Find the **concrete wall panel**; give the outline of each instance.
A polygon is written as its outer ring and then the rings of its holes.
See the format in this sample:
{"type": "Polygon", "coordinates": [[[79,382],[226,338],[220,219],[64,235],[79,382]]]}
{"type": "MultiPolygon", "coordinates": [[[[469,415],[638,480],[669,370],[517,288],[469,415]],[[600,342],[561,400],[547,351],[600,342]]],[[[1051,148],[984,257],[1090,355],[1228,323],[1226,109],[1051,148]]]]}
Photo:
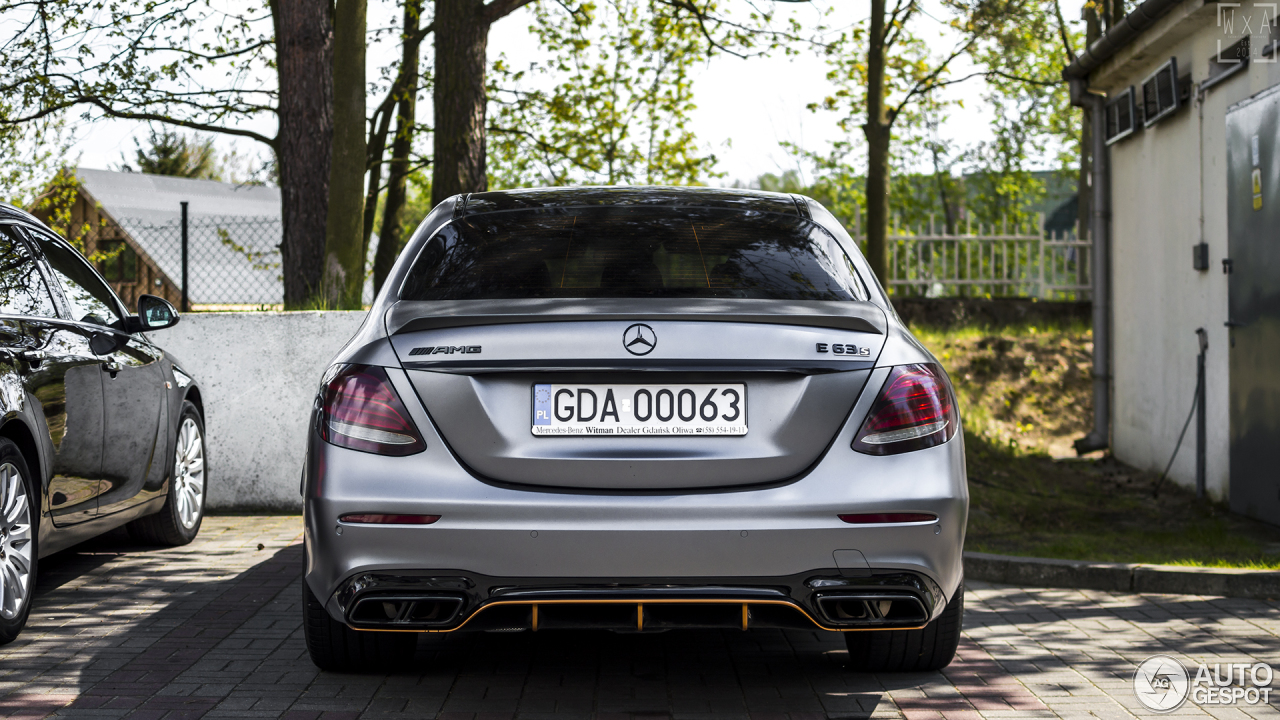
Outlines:
{"type": "Polygon", "coordinates": [[[299,486],[309,414],[323,372],[332,358],[355,333],[366,317],[366,312],[290,312],[238,313],[186,313],[176,327],[154,333],[150,336],[199,381],[205,407],[210,479],[208,505],[211,509],[252,508],[301,511],[299,486]]]}

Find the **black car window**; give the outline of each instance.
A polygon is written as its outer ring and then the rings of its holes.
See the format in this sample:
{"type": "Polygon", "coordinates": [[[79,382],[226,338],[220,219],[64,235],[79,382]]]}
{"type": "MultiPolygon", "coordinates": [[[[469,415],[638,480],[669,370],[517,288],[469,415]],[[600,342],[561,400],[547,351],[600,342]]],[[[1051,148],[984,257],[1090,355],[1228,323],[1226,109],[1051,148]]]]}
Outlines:
{"type": "Polygon", "coordinates": [[[864,300],[867,296],[851,262],[834,238],[810,220],[782,214],[736,210],[608,207],[494,212],[462,218],[447,225],[426,243],[408,272],[400,293],[401,300],[512,299],[522,298],[758,298],[800,300],[864,300]]]}
{"type": "Polygon", "coordinates": [[[31,233],[37,240],[39,246],[62,289],[73,320],[107,326],[121,326],[122,318],[114,293],[79,253],[40,233],[31,233]]]}
{"type": "Polygon", "coordinates": [[[8,226],[0,226],[0,313],[34,317],[57,318],[57,313],[51,297],[34,259],[27,247],[8,226]]]}

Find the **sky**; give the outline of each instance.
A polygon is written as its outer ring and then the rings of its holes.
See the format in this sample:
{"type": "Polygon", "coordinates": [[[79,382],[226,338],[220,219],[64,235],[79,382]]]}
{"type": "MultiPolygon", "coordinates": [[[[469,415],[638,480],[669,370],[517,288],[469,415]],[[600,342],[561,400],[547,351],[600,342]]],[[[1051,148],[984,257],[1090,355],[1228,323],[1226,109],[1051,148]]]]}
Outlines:
{"type": "MultiPolygon", "coordinates": [[[[714,185],[729,185],[736,181],[749,182],[762,174],[806,169],[780,145],[787,141],[818,152],[843,137],[833,112],[810,112],[806,106],[831,94],[825,61],[815,54],[787,58],[780,55],[743,59],[720,54],[695,69],[694,86],[697,107],[691,118],[691,127],[701,144],[720,159],[717,168],[725,176],[708,181],[714,185]]],[[[74,152],[79,154],[81,167],[113,169],[134,154],[134,138],[146,138],[147,126],[125,121],[99,121],[80,128],[74,152]]],[[[980,101],[983,87],[979,79],[955,87],[954,95],[964,100],[964,109],[953,112],[943,129],[943,134],[970,144],[991,138],[990,120],[980,101]]],[[[495,24],[490,34],[489,55],[491,60],[503,52],[514,67],[522,67],[538,57],[537,43],[527,31],[530,16],[524,10],[495,24]]],[[[795,13],[806,24],[814,22],[817,11],[838,1],[844,23],[867,14],[868,0],[816,0],[817,9],[808,5],[784,6],[780,13],[795,13]]],[[[371,46],[369,58],[370,77],[374,77],[374,68],[395,56],[395,48],[386,43],[371,46]]],[[[250,141],[217,138],[217,145],[224,154],[234,147],[242,153],[260,153],[262,147],[250,141]]],[[[370,27],[391,24],[393,3],[371,4],[370,27]]],[[[1079,17],[1079,0],[1067,0],[1063,9],[1069,20],[1079,17]]],[[[273,127],[260,123],[248,126],[273,135],[273,127]]],[[[422,62],[432,62],[429,53],[422,62]]]]}

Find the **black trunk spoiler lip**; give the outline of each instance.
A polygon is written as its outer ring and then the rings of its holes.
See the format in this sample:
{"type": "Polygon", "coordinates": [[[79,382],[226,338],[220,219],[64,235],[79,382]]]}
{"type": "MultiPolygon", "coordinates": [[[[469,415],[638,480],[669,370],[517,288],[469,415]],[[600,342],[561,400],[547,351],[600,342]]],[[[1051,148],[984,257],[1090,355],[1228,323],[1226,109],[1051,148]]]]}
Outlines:
{"type": "Polygon", "coordinates": [[[387,312],[385,317],[388,336],[418,331],[477,326],[528,323],[588,321],[679,321],[756,323],[827,328],[885,335],[889,329],[886,312],[874,303],[861,301],[805,301],[758,299],[620,299],[530,299],[508,300],[398,301],[387,312]]]}

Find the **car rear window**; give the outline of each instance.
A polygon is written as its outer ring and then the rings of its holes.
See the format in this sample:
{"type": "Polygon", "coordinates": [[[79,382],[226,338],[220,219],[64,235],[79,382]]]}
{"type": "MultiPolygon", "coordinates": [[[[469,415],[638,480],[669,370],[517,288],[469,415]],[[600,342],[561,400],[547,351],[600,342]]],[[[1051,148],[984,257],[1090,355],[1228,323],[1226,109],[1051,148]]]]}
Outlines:
{"type": "Polygon", "coordinates": [[[410,268],[400,291],[401,300],[519,299],[524,298],[753,298],[799,300],[863,300],[867,292],[848,256],[830,235],[808,219],[778,214],[720,210],[632,208],[611,207],[497,212],[466,217],[449,223],[427,241],[410,268]]]}

